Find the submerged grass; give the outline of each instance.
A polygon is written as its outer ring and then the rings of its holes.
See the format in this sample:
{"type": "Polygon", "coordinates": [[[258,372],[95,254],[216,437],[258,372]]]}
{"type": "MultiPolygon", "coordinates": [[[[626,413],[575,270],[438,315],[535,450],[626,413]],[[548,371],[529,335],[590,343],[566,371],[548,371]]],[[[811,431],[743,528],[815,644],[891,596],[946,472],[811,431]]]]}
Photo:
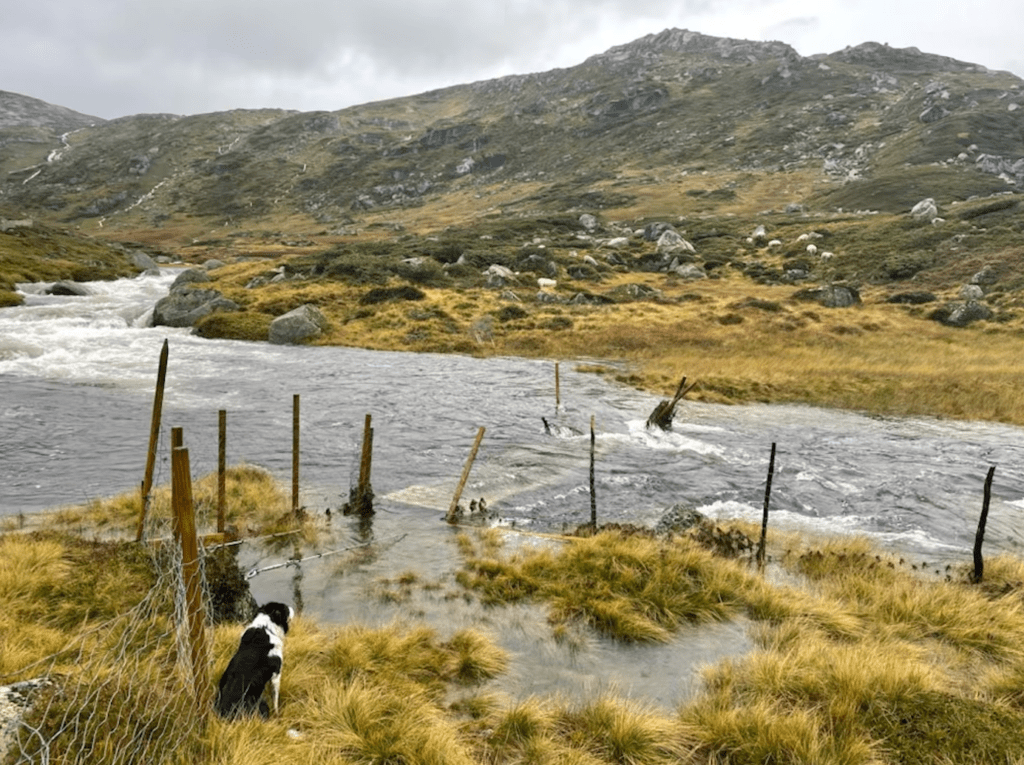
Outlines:
{"type": "MultiPolygon", "coordinates": [[[[771,554],[776,575],[764,576],[744,560],[724,557],[683,534],[663,539],[621,528],[589,536],[548,539],[507,552],[505,530],[461,532],[456,543],[465,560],[457,579],[493,608],[530,598],[547,604],[555,635],[569,623],[634,643],[672,641],[681,625],[744,618],[757,649],[704,668],[702,691],[670,712],[606,693],[572,703],[557,697],[512,699],[489,692],[487,685],[516,661],[480,629],[460,629],[446,635],[419,623],[326,627],[299,615],[287,638],[280,713],[268,721],[227,722],[200,714],[178,686],[183,657],[174,638],[172,608],[155,549],[128,542],[87,542],[62,530],[0,535],[0,683],[31,677],[45,666],[51,682],[25,720],[40,731],[76,730],[88,737],[86,745],[56,740],[49,753],[67,761],[122,762],[127,750],[149,762],[288,765],[295,763],[466,765],[732,763],[894,764],[1019,762],[1024,746],[1024,614],[1024,563],[1009,557],[992,558],[981,586],[956,569],[944,577],[912,569],[856,538],[824,542],[786,537],[771,554]],[[143,614],[137,604],[145,594],[151,609],[143,614]]],[[[211,626],[211,682],[238,645],[238,624],[211,626]]],[[[399,586],[417,586],[415,575],[399,575],[399,586]]],[[[253,471],[240,480],[262,481],[253,471]]]]}

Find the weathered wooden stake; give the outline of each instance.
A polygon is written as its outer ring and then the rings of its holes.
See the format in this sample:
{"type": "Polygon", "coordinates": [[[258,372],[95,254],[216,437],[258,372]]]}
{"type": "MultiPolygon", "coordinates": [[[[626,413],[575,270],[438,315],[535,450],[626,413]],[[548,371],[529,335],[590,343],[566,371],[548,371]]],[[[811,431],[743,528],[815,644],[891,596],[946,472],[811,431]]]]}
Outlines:
{"type": "Polygon", "coordinates": [[[555,386],[556,408],[556,413],[560,406],[560,383],[559,362],[555,361],[555,386]]]}
{"type": "Polygon", "coordinates": [[[344,515],[350,515],[354,514],[366,517],[373,514],[373,493],[371,481],[373,432],[371,416],[368,412],[365,416],[358,485],[350,491],[349,501],[344,508],[344,515]]]}
{"type": "Polygon", "coordinates": [[[299,511],[299,455],[300,429],[299,425],[300,419],[300,398],[299,394],[293,394],[293,427],[292,450],[292,512],[297,515],[299,511]]]}
{"type": "Polygon", "coordinates": [[[173,466],[174,450],[183,447],[183,428],[179,427],[172,427],[170,432],[171,436],[171,441],[170,445],[171,449],[172,465],[172,511],[171,518],[173,539],[177,542],[180,538],[179,516],[173,504],[173,466]]]}
{"type": "Polygon", "coordinates": [[[989,468],[984,485],[983,502],[982,510],[977,529],[973,551],[974,567],[972,581],[979,584],[982,580],[984,563],[982,553],[982,548],[989,509],[992,484],[996,465],[989,468]]]}
{"type": "Polygon", "coordinates": [[[226,428],[227,414],[226,410],[219,410],[218,417],[218,490],[217,513],[217,533],[224,533],[226,524],[226,428]]]}
{"type": "Polygon", "coordinates": [[[141,506],[136,541],[143,542],[144,532],[153,480],[161,420],[163,398],[165,386],[168,356],[168,340],[165,338],[160,356],[151,423],[151,429],[144,476],[141,486],[141,506]]]}
{"type": "Polygon", "coordinates": [[[485,427],[480,427],[468,458],[465,464],[460,480],[446,516],[447,523],[455,523],[458,519],[458,503],[461,497],[462,492],[467,481],[474,461],[485,431],[485,427]]]}
{"type": "Polygon", "coordinates": [[[187,623],[189,639],[191,667],[197,705],[201,712],[208,708],[210,688],[208,672],[208,654],[205,630],[205,617],[202,599],[202,581],[192,494],[188,450],[180,446],[172,450],[172,504],[177,526],[180,530],[180,540],[182,552],[182,574],[185,588],[187,623]]]}
{"type": "Polygon", "coordinates": [[[766,537],[768,522],[771,488],[774,470],[776,451],[776,444],[774,441],[771,446],[770,458],[764,497],[761,533],[759,544],[756,556],[757,563],[759,568],[763,568],[765,561],[766,537]]]}
{"type": "Polygon", "coordinates": [[[597,511],[596,498],[595,475],[595,416],[592,414],[590,425],[590,490],[591,512],[591,525],[596,533],[597,527],[597,511]]]}

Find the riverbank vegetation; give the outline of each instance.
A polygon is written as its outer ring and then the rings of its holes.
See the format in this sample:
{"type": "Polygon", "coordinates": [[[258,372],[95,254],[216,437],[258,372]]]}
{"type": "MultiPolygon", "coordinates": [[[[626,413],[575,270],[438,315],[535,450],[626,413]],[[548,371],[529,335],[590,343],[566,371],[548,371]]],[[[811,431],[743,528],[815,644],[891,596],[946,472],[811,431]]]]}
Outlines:
{"type": "MultiPolygon", "coordinates": [[[[167,545],[138,545],[111,532],[131,502],[119,498],[92,506],[90,520],[104,523],[106,542],[68,532],[68,516],[59,514],[30,531],[9,529],[0,538],[0,636],[0,684],[45,677],[17,734],[25,750],[43,756],[38,743],[61,727],[79,733],[73,745],[54,737],[47,756],[87,758],[93,764],[133,761],[246,765],[301,763],[582,763],[795,763],[838,764],[1023,762],[1024,742],[1024,563],[1006,556],[988,560],[983,583],[973,584],[963,567],[900,559],[856,538],[814,541],[789,533],[770,536],[768,565],[762,573],[749,559],[748,528],[699,526],[665,535],[618,527],[581,535],[521,538],[511,530],[466,528],[451,538],[461,562],[439,582],[408,585],[448,589],[445,604],[479,601],[492,610],[528,600],[545,608],[552,640],[569,643],[597,634],[641,652],[645,645],[672,642],[682,626],[733,620],[746,624],[754,649],[704,668],[700,692],[668,709],[607,691],[572,701],[554,696],[509,697],[492,686],[516,661],[484,630],[463,628],[446,635],[411,618],[381,627],[322,624],[300,614],[288,634],[279,715],[265,721],[226,722],[198,711],[174,628],[174,577],[167,572],[167,545]]],[[[248,467],[236,470],[229,513],[238,522],[258,511],[251,499],[269,490],[262,475],[248,467]]],[[[221,620],[209,626],[211,684],[238,644],[238,620],[221,620]]],[[[253,521],[248,532],[267,528],[253,521]]],[[[271,492],[267,504],[283,503],[271,492]]]]}

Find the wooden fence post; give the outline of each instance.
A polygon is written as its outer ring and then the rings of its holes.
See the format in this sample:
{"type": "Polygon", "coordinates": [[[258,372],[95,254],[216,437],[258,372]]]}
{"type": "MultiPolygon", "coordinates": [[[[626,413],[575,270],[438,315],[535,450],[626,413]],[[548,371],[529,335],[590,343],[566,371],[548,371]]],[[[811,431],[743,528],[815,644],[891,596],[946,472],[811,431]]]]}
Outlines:
{"type": "Polygon", "coordinates": [[[179,427],[172,427],[170,431],[171,439],[170,445],[171,449],[172,467],[172,511],[171,515],[172,535],[175,542],[180,541],[180,533],[179,516],[174,505],[173,462],[175,450],[183,447],[183,428],[179,427]]]}
{"type": "Polygon", "coordinates": [[[168,358],[168,340],[165,339],[161,350],[152,412],[151,429],[144,476],[140,491],[141,495],[141,506],[136,538],[137,542],[143,542],[146,519],[152,487],[158,441],[160,428],[168,358]]]}
{"type": "Polygon", "coordinates": [[[480,427],[469,456],[465,464],[460,480],[446,516],[447,523],[455,523],[458,519],[458,505],[464,486],[467,481],[474,461],[485,431],[485,427],[480,427]]]}
{"type": "Polygon", "coordinates": [[[208,654],[205,630],[205,616],[202,597],[202,580],[193,503],[188,450],[182,446],[172,449],[172,503],[177,526],[180,531],[180,541],[182,553],[182,574],[185,590],[186,608],[192,676],[197,707],[202,713],[209,708],[210,689],[208,669],[208,654]]]}
{"type": "Polygon", "coordinates": [[[373,440],[372,416],[368,412],[365,416],[358,483],[354,488],[350,487],[349,500],[345,505],[343,511],[345,515],[356,514],[366,519],[373,514],[373,493],[371,479],[373,440]]]}
{"type": "Polygon", "coordinates": [[[299,453],[300,431],[299,427],[300,419],[300,398],[299,394],[293,394],[293,422],[292,455],[292,511],[297,517],[299,510],[299,470],[300,466],[299,457],[299,453]]]}
{"type": "Polygon", "coordinates": [[[219,410],[218,417],[218,489],[217,512],[217,532],[223,534],[226,526],[226,426],[227,415],[226,410],[219,410]]]}
{"type": "Polygon", "coordinates": [[[996,467],[994,465],[989,468],[984,485],[983,503],[982,510],[977,528],[973,552],[974,566],[972,581],[979,584],[982,580],[984,563],[982,553],[982,548],[990,503],[993,478],[996,467]]]}
{"type": "Polygon", "coordinates": [[[769,465],[764,496],[762,524],[759,545],[757,551],[756,558],[759,569],[763,569],[765,561],[766,538],[771,490],[775,463],[776,449],[776,443],[772,441],[769,465]]]}
{"type": "Polygon", "coordinates": [[[596,497],[595,474],[595,416],[592,414],[590,424],[590,492],[591,514],[591,525],[594,531],[597,532],[597,512],[596,497]]]}

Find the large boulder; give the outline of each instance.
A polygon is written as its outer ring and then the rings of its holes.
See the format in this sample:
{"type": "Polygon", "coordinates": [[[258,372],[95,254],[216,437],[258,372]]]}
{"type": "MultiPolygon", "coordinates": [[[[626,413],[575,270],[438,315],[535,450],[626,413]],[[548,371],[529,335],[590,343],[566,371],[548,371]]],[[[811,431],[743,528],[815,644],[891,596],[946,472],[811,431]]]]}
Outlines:
{"type": "Polygon", "coordinates": [[[153,326],[192,327],[203,317],[215,311],[238,311],[239,306],[216,290],[196,288],[186,286],[173,289],[170,294],[156,303],[153,315],[153,326]]]}
{"type": "Polygon", "coordinates": [[[170,288],[172,292],[177,289],[187,286],[202,283],[207,283],[212,280],[208,275],[205,270],[197,268],[190,268],[182,271],[175,279],[170,288]]]}
{"type": "Polygon", "coordinates": [[[793,299],[804,301],[816,302],[820,305],[827,308],[841,308],[853,306],[861,303],[859,292],[856,288],[846,285],[827,285],[820,287],[813,287],[801,290],[792,295],[793,299]]]}
{"type": "Polygon", "coordinates": [[[990,319],[993,315],[992,310],[984,304],[973,300],[951,303],[933,312],[930,317],[947,326],[962,328],[976,321],[990,319]]]}
{"type": "Polygon", "coordinates": [[[673,255],[681,253],[694,253],[695,249],[693,245],[674,230],[668,229],[661,233],[657,240],[656,250],[659,254],[668,255],[673,255]]]}
{"type": "Polygon", "coordinates": [[[268,340],[273,344],[296,344],[320,336],[328,327],[327,319],[317,307],[311,304],[305,304],[273,320],[270,326],[268,340]]]}
{"type": "Polygon", "coordinates": [[[159,273],[159,265],[150,255],[140,250],[135,250],[130,253],[131,262],[134,266],[144,272],[155,273],[159,273]]]}
{"type": "Polygon", "coordinates": [[[914,219],[931,221],[938,217],[939,213],[936,201],[932,198],[927,198],[917,203],[911,210],[910,214],[914,219]]]}

